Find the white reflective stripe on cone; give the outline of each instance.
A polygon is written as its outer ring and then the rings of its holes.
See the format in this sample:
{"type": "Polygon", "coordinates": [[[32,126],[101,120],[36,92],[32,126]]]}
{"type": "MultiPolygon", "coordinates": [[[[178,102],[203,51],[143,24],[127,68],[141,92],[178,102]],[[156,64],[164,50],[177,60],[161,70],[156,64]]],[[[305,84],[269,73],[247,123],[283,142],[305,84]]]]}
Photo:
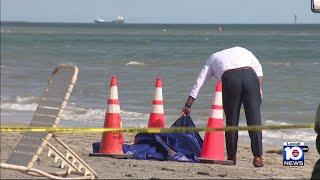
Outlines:
{"type": "Polygon", "coordinates": [[[108,107],[108,113],[120,113],[120,106],[117,104],[109,104],[108,107]]]}
{"type": "Polygon", "coordinates": [[[117,86],[111,86],[110,89],[110,95],[109,99],[118,99],[118,93],[117,86]]]}
{"type": "Polygon", "coordinates": [[[217,105],[222,106],[223,103],[222,98],[222,92],[217,91],[214,96],[216,98],[212,98],[212,105],[217,105]]]}
{"type": "Polygon", "coordinates": [[[162,93],[162,88],[156,88],[154,98],[154,100],[161,100],[162,102],[163,98],[162,93]]]}
{"type": "Polygon", "coordinates": [[[163,114],[164,112],[164,110],[163,105],[153,105],[152,113],[158,113],[163,114]]]}
{"type": "Polygon", "coordinates": [[[212,109],[211,114],[211,116],[209,117],[216,119],[223,119],[223,110],[221,109],[212,109]]]}

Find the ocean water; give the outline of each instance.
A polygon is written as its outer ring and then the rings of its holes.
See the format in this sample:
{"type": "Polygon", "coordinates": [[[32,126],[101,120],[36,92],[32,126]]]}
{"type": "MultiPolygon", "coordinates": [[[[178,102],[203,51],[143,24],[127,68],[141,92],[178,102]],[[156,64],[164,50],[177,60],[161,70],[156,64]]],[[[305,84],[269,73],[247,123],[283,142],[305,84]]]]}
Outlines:
{"type": "MultiPolygon", "coordinates": [[[[163,81],[163,93],[167,128],[179,117],[186,98],[198,74],[206,60],[212,53],[227,48],[235,46],[242,46],[252,51],[260,61],[263,67],[264,75],[264,95],[261,109],[262,113],[263,124],[295,124],[314,123],[316,108],[320,102],[320,25],[222,25],[223,31],[218,33],[215,25],[166,25],[156,24],[152,25],[142,24],[107,25],[89,24],[11,23],[1,23],[1,123],[12,122],[17,123],[29,123],[37,106],[38,101],[46,85],[47,78],[51,71],[56,65],[65,64],[75,65],[79,67],[79,72],[77,84],[69,101],[61,122],[61,126],[82,127],[103,127],[109,81],[112,75],[117,75],[119,83],[118,87],[123,127],[146,127],[148,122],[149,114],[152,108],[151,103],[153,99],[155,78],[160,77],[163,81]]],[[[199,96],[193,106],[191,115],[198,127],[205,127],[210,113],[211,96],[216,81],[213,77],[210,82],[201,89],[199,96]]],[[[316,135],[312,129],[297,129],[278,131],[263,131],[264,142],[300,141],[311,142],[315,140],[316,135]]],[[[242,109],[240,125],[246,125],[245,117],[242,109]]],[[[243,138],[248,138],[247,132],[239,132],[243,138]]]]}

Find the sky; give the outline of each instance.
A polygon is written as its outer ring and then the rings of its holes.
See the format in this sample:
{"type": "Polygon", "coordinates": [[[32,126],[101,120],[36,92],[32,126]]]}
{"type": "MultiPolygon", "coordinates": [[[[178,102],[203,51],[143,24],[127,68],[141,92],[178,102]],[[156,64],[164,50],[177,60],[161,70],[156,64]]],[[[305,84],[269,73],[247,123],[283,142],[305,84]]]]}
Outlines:
{"type": "Polygon", "coordinates": [[[310,0],[1,0],[1,21],[17,21],[40,22],[62,22],[89,23],[98,18],[101,18],[107,21],[112,21],[118,16],[123,16],[126,23],[197,23],[201,24],[214,23],[228,24],[233,23],[240,24],[281,23],[290,24],[294,22],[294,15],[297,15],[297,23],[315,23],[320,24],[320,14],[312,13],[310,7],[310,0]]]}

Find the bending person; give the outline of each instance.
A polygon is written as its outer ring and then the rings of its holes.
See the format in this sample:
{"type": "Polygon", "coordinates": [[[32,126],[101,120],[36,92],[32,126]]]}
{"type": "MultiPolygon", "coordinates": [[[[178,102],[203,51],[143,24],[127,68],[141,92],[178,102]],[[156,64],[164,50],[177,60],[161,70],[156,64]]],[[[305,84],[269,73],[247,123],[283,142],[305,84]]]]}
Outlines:
{"type": "MultiPolygon", "coordinates": [[[[241,105],[243,104],[247,121],[247,125],[261,125],[261,118],[260,107],[262,100],[262,78],[263,76],[262,67],[257,58],[247,49],[240,47],[235,47],[227,49],[215,53],[210,56],[201,71],[186,101],[182,111],[186,115],[190,115],[192,104],[196,98],[201,87],[214,75],[217,80],[222,81],[223,88],[222,92],[223,100],[223,106],[226,118],[226,126],[238,126],[241,105]]],[[[263,167],[263,161],[262,157],[263,153],[262,146],[262,131],[249,131],[249,135],[251,140],[251,149],[254,157],[253,160],[253,165],[256,167],[263,167]]],[[[236,159],[238,136],[238,132],[225,132],[228,161],[231,160],[236,164],[236,159]]]]}

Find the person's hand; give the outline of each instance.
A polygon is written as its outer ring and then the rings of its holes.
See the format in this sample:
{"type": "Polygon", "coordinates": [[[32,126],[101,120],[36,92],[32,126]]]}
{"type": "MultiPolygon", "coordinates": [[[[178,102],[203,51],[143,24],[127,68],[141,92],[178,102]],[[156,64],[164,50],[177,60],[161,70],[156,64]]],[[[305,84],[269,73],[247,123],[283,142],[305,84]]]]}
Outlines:
{"type": "Polygon", "coordinates": [[[193,97],[189,95],[186,101],[182,110],[182,114],[185,116],[188,116],[191,112],[191,108],[192,104],[195,99],[194,97],[193,99],[193,97]]]}
{"type": "Polygon", "coordinates": [[[191,107],[184,106],[182,110],[182,114],[185,116],[188,116],[191,112],[191,107]]]}

